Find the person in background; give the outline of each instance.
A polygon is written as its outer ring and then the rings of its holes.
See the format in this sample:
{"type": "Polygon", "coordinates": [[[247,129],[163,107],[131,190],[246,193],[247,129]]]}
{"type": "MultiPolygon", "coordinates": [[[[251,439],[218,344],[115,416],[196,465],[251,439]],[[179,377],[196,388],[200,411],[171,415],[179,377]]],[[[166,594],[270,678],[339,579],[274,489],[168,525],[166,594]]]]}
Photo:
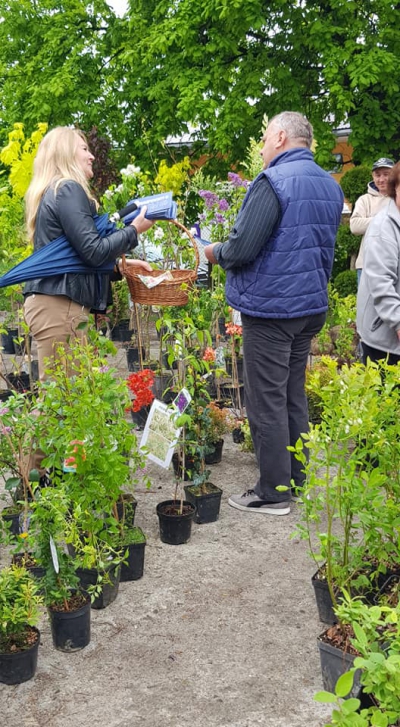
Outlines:
{"type": "Polygon", "coordinates": [[[357,272],[357,279],[359,283],[363,266],[363,257],[364,237],[372,218],[389,202],[387,186],[390,170],[394,167],[394,162],[388,158],[381,158],[374,162],[372,169],[372,181],[368,183],[367,193],[359,197],[356,202],[350,220],[350,229],[353,234],[358,235],[363,235],[355,265],[357,272]]]}
{"type": "Polygon", "coordinates": [[[394,366],[400,359],[400,163],[396,163],[390,172],[387,184],[388,204],[372,219],[364,239],[364,265],[357,296],[357,329],[361,339],[362,353],[362,360],[364,364],[369,360],[376,362],[385,359],[394,366]]]}
{"type": "Polygon", "coordinates": [[[311,339],[319,332],[325,321],[328,304],[327,286],[333,262],[334,245],[343,207],[343,193],[333,178],[315,163],[311,152],[312,128],[307,119],[299,113],[286,111],[279,114],[271,120],[264,135],[261,153],[264,168],[249,187],[228,241],[207,246],[204,251],[210,262],[220,264],[227,272],[226,293],[228,304],[241,313],[243,336],[245,404],[259,469],[259,478],[254,487],[239,495],[229,497],[230,506],[242,511],[275,515],[287,515],[290,511],[291,487],[297,494],[304,483],[303,467],[287,449],[308,431],[308,410],[304,384],[311,339]]]}
{"type": "MultiPolygon", "coordinates": [[[[24,291],[24,316],[37,346],[40,379],[45,380],[45,359],[51,359],[54,355],[57,344],[68,342],[72,337],[82,339],[85,334],[81,322],[87,322],[91,310],[106,311],[111,276],[97,273],[95,269],[106,263],[118,260],[118,256],[128,252],[137,246],[139,233],[148,230],[154,223],[145,218],[145,207],[130,225],[101,239],[93,219],[97,211],[97,204],[90,190],[89,182],[93,175],[92,165],[94,158],[90,151],[85,137],[81,131],[68,127],[57,127],[45,135],[39,146],[34,162],[33,177],[25,197],[27,231],[36,251],[60,236],[64,235],[86,265],[93,268],[93,273],[83,274],[67,273],[32,280],[26,283],[24,291]]],[[[151,268],[148,263],[138,260],[128,260],[128,264],[136,267],[139,272],[149,272],[151,268]]],[[[117,261],[112,278],[121,279],[117,261]]]]}

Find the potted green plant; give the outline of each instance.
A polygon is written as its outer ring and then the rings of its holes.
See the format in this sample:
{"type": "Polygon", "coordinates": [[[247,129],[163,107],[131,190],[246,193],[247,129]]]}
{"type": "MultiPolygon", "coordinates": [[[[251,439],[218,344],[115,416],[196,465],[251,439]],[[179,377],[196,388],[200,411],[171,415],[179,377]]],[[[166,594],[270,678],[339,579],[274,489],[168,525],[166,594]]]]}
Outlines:
{"type": "Polygon", "coordinates": [[[226,408],[219,408],[212,400],[207,406],[207,415],[209,419],[209,426],[206,430],[205,441],[206,446],[205,457],[205,464],[209,465],[218,464],[221,460],[224,441],[223,436],[231,431],[235,422],[230,410],[226,408]]]}
{"type": "Polygon", "coordinates": [[[0,411],[0,474],[4,483],[4,490],[12,497],[12,504],[3,508],[1,515],[4,520],[10,522],[11,533],[18,535],[20,528],[20,519],[23,511],[27,512],[29,499],[33,499],[32,482],[38,479],[38,472],[34,469],[35,457],[39,436],[39,431],[37,413],[37,400],[34,396],[13,392],[2,405],[0,411]]]}
{"type": "Polygon", "coordinates": [[[183,492],[179,497],[178,494],[180,479],[176,478],[173,498],[158,503],[156,507],[156,512],[159,522],[160,538],[162,542],[173,545],[180,545],[188,542],[191,536],[192,523],[195,513],[195,506],[183,498],[183,492]]]}
{"type": "Polygon", "coordinates": [[[395,567],[398,556],[394,542],[395,521],[398,514],[396,499],[398,495],[397,452],[399,395],[397,391],[397,371],[392,367],[362,366],[358,364],[338,368],[337,360],[325,362],[330,369],[330,380],[321,388],[319,376],[309,379],[309,387],[318,389],[322,403],[321,422],[300,439],[292,450],[304,466],[306,481],[302,497],[302,516],[298,531],[301,537],[307,540],[318,568],[312,579],[317,599],[323,593],[320,614],[321,620],[331,622],[336,619],[333,612],[343,587],[371,598],[379,583],[379,577],[395,567]]]}
{"type": "Polygon", "coordinates": [[[36,626],[39,620],[42,599],[39,593],[38,585],[25,568],[14,565],[0,570],[0,682],[7,684],[17,684],[30,680],[35,674],[37,666],[38,651],[40,640],[40,633],[36,626]]]}
{"type": "Polygon", "coordinates": [[[66,550],[65,542],[68,538],[70,511],[70,501],[65,489],[60,485],[54,488],[42,488],[31,504],[27,537],[34,560],[43,570],[41,584],[50,620],[53,643],[56,649],[66,652],[72,652],[82,649],[90,643],[90,596],[81,588],[76,571],[78,566],[66,550]]]}
{"type": "Polygon", "coordinates": [[[92,603],[92,607],[105,607],[117,593],[117,577],[122,556],[119,537],[117,503],[131,477],[130,466],[139,468],[143,466],[143,458],[138,450],[136,438],[124,414],[130,403],[126,381],[119,378],[102,354],[102,346],[108,347],[109,341],[100,339],[85,346],[71,345],[67,355],[69,365],[67,370],[63,355],[56,364],[51,380],[42,384],[45,394],[40,401],[41,447],[46,453],[46,465],[51,468],[53,485],[63,487],[70,504],[70,530],[67,541],[74,549],[74,554],[79,566],[77,571],[82,580],[85,576],[96,587],[112,581],[110,595],[92,603]]]}
{"type": "MultiPolygon", "coordinates": [[[[315,695],[316,701],[327,702],[333,705],[332,723],[344,727],[355,725],[362,727],[371,727],[375,725],[397,725],[400,717],[399,678],[399,641],[400,637],[398,625],[399,607],[371,606],[357,599],[352,599],[347,594],[337,610],[339,621],[350,625],[349,639],[352,651],[352,659],[347,660],[348,671],[337,679],[336,675],[340,672],[340,662],[335,674],[324,673],[324,686],[326,690],[315,695]]],[[[343,671],[343,652],[341,662],[343,671]]]]}
{"type": "Polygon", "coordinates": [[[130,342],[132,335],[133,324],[132,317],[132,312],[130,306],[130,300],[129,291],[126,280],[124,279],[112,283],[112,306],[109,315],[109,319],[111,331],[111,337],[113,341],[125,343],[130,342]]]}

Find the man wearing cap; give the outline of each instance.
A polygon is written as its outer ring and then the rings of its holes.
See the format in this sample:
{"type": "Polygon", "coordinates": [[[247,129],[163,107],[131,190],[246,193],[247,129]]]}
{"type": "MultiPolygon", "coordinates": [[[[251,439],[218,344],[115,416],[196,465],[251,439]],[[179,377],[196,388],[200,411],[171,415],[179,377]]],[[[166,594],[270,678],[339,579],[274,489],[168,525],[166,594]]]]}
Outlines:
{"type": "Polygon", "coordinates": [[[389,201],[387,194],[387,184],[390,170],[394,165],[394,161],[388,158],[380,158],[373,163],[372,172],[373,181],[369,182],[367,188],[367,193],[359,197],[355,204],[350,220],[350,230],[354,235],[363,235],[356,263],[358,281],[360,280],[363,263],[363,246],[365,234],[372,219],[389,201]]]}

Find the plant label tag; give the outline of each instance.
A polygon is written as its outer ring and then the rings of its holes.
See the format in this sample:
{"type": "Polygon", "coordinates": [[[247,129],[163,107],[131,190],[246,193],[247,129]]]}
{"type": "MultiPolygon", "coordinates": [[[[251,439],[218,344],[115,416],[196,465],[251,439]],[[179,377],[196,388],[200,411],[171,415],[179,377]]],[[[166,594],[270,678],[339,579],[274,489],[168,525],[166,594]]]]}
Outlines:
{"type": "Polygon", "coordinates": [[[57,574],[59,573],[59,564],[57,550],[53,539],[51,535],[50,536],[49,540],[50,546],[50,548],[52,559],[54,569],[57,574]]]}
{"type": "Polygon", "coordinates": [[[192,398],[189,392],[186,388],[182,388],[175,399],[174,398],[173,404],[178,410],[179,414],[183,413],[189,404],[192,398]]]}
{"type": "Polygon", "coordinates": [[[217,368],[220,368],[225,369],[225,359],[224,350],[223,346],[218,346],[215,350],[215,363],[217,368]]]}

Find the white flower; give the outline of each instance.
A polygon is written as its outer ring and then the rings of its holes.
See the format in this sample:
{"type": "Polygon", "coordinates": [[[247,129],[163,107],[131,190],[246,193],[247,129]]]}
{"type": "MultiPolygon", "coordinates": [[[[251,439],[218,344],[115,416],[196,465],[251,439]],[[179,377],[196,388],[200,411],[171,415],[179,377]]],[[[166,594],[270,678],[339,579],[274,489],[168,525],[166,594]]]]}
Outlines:
{"type": "Polygon", "coordinates": [[[124,188],[123,184],[121,184],[116,187],[115,192],[118,193],[122,192],[124,189],[124,188]]]}
{"type": "Polygon", "coordinates": [[[137,175],[141,171],[140,167],[136,166],[132,164],[128,164],[126,168],[120,170],[121,175],[125,176],[126,177],[132,177],[137,175]]]}
{"type": "Polygon", "coordinates": [[[114,192],[111,190],[109,189],[104,192],[104,197],[105,195],[106,199],[111,199],[113,196],[114,192]]]}
{"type": "Polygon", "coordinates": [[[162,228],[161,227],[157,227],[154,231],[154,239],[157,240],[161,240],[164,236],[164,232],[162,228]]]}

